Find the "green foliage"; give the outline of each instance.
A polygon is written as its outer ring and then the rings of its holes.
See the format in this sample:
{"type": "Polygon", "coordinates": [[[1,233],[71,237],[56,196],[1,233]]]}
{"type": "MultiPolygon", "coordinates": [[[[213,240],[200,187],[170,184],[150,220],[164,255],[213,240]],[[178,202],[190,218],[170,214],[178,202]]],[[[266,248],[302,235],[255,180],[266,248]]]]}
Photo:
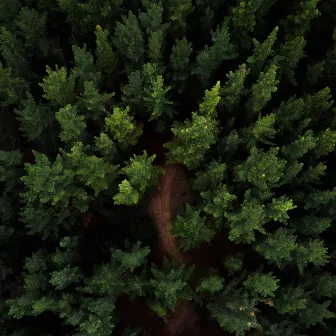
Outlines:
{"type": "Polygon", "coordinates": [[[325,265],[328,261],[328,253],[327,255],[328,249],[324,245],[323,241],[319,239],[311,239],[309,241],[299,245],[295,252],[295,259],[300,273],[304,273],[303,272],[308,263],[312,263],[315,265],[325,265]]]}
{"type": "Polygon", "coordinates": [[[227,75],[228,79],[225,84],[221,89],[220,93],[222,97],[222,101],[221,103],[225,105],[226,110],[231,111],[235,109],[239,104],[246,90],[244,86],[246,78],[248,74],[248,71],[245,64],[241,64],[235,72],[230,71],[227,75]]]}
{"type": "Polygon", "coordinates": [[[197,56],[195,67],[193,73],[197,75],[200,79],[203,87],[207,86],[211,77],[223,61],[234,59],[237,55],[235,51],[234,45],[231,43],[230,38],[229,28],[227,20],[224,21],[221,26],[217,27],[216,31],[212,32],[212,45],[210,46],[206,45],[204,50],[200,52],[197,56]]]}
{"type": "Polygon", "coordinates": [[[17,18],[17,26],[20,31],[20,35],[24,36],[25,42],[25,46],[32,51],[35,47],[39,49],[43,56],[47,56],[49,49],[49,43],[47,37],[47,26],[46,28],[47,17],[46,13],[41,14],[37,10],[22,6],[17,18]]]}
{"type": "Polygon", "coordinates": [[[335,318],[335,313],[329,311],[328,308],[331,302],[332,301],[326,301],[322,303],[319,303],[313,300],[310,300],[305,309],[298,312],[298,318],[299,322],[303,324],[307,327],[315,325],[318,323],[320,323],[324,320],[330,318],[335,318]]]}
{"type": "Polygon", "coordinates": [[[227,257],[224,263],[225,267],[229,272],[231,274],[232,274],[239,271],[243,268],[243,259],[244,255],[241,253],[236,254],[238,255],[227,257]]]}
{"type": "Polygon", "coordinates": [[[286,286],[288,287],[284,287],[279,291],[275,300],[275,305],[278,311],[283,314],[285,313],[289,313],[291,314],[299,310],[304,310],[309,302],[309,298],[308,293],[305,292],[302,286],[295,287],[291,286],[286,286]]]}
{"type": "Polygon", "coordinates": [[[101,192],[108,189],[110,178],[114,176],[117,167],[112,165],[108,163],[102,158],[100,158],[94,155],[89,155],[85,153],[85,149],[84,145],[80,142],[76,142],[71,149],[71,152],[67,154],[67,158],[69,158],[72,166],[77,178],[85,185],[93,189],[95,197],[101,192]]]}
{"type": "Polygon", "coordinates": [[[19,78],[14,76],[11,68],[4,68],[0,61],[0,79],[1,77],[0,86],[0,91],[1,107],[6,107],[13,104],[17,104],[19,101],[20,95],[22,95],[24,89],[24,85],[23,81],[19,78]]]}
{"type": "Polygon", "coordinates": [[[234,213],[230,213],[227,217],[228,217],[229,233],[229,239],[236,242],[241,242],[250,243],[255,240],[255,230],[260,232],[263,234],[267,234],[263,226],[267,221],[267,216],[265,210],[265,205],[261,204],[255,199],[251,198],[251,192],[247,191],[239,212],[234,213]]]}
{"type": "Polygon", "coordinates": [[[247,181],[260,188],[265,188],[272,187],[276,186],[281,177],[282,176],[286,161],[278,158],[277,155],[279,151],[279,147],[273,147],[267,152],[253,147],[250,152],[250,155],[246,161],[240,165],[237,166],[236,173],[237,174],[236,179],[239,181],[247,181]]]}
{"type": "Polygon", "coordinates": [[[212,316],[217,320],[219,324],[225,331],[239,335],[244,335],[249,330],[258,326],[255,314],[256,309],[254,306],[255,302],[248,297],[247,294],[238,290],[233,290],[229,288],[224,290],[215,298],[216,299],[207,306],[212,316]]]}
{"type": "Polygon", "coordinates": [[[158,180],[158,177],[162,174],[162,169],[154,166],[152,164],[156,156],[154,155],[148,158],[146,150],[142,156],[134,155],[127,164],[120,172],[125,175],[126,175],[127,179],[123,180],[121,184],[119,184],[119,193],[114,196],[114,200],[116,204],[120,204],[131,205],[136,204],[146,191],[155,185],[158,180]]]}
{"type": "Polygon", "coordinates": [[[182,163],[191,169],[197,168],[212,144],[216,143],[217,127],[217,121],[210,117],[206,118],[194,112],[193,111],[191,120],[187,120],[183,123],[175,123],[172,128],[172,131],[175,136],[171,142],[164,145],[169,151],[169,162],[172,163],[177,162],[182,163]]]}
{"type": "Polygon", "coordinates": [[[118,52],[124,61],[128,73],[140,67],[143,61],[144,57],[145,50],[143,34],[138,21],[137,17],[129,10],[128,16],[123,16],[122,22],[117,22],[114,38],[115,47],[118,52]]]}
{"type": "Polygon", "coordinates": [[[39,84],[43,88],[44,92],[43,97],[50,101],[54,105],[58,106],[62,106],[73,103],[74,99],[75,79],[74,73],[69,75],[65,67],[59,68],[57,65],[55,70],[53,70],[47,65],[46,71],[48,76],[44,77],[43,82],[39,84]]]}
{"type": "Polygon", "coordinates": [[[148,298],[150,307],[160,316],[164,318],[166,315],[168,309],[174,311],[176,307],[178,298],[179,299],[191,300],[193,294],[187,283],[193,271],[192,267],[185,269],[183,266],[175,267],[165,259],[164,262],[164,268],[161,270],[154,265],[152,265],[151,270],[152,276],[149,282],[152,289],[153,296],[152,298],[148,298]]]}
{"type": "Polygon", "coordinates": [[[281,222],[282,223],[286,224],[289,217],[287,213],[290,210],[297,208],[297,206],[293,204],[292,200],[284,196],[279,197],[278,199],[274,198],[272,199],[272,203],[268,205],[268,215],[272,220],[281,222]]]}
{"type": "Polygon", "coordinates": [[[232,207],[232,202],[238,198],[234,195],[228,191],[227,185],[223,184],[219,184],[215,190],[211,191],[209,190],[201,192],[201,195],[204,200],[204,211],[208,214],[212,215],[215,219],[222,220],[226,217],[229,217],[229,213],[232,207]]]}
{"type": "Polygon", "coordinates": [[[95,120],[99,120],[106,113],[106,108],[115,94],[113,93],[101,93],[100,94],[93,81],[84,81],[84,91],[81,95],[79,99],[79,106],[84,105],[87,110],[88,110],[85,114],[86,116],[95,120]]]}
{"type": "Polygon", "coordinates": [[[272,93],[277,91],[277,84],[280,82],[276,78],[278,66],[272,64],[266,72],[261,72],[257,81],[252,87],[252,93],[251,97],[253,112],[257,113],[263,109],[272,97],[272,93]]]}
{"type": "Polygon", "coordinates": [[[60,125],[62,130],[60,134],[60,137],[63,142],[67,144],[71,144],[77,141],[81,141],[81,136],[86,127],[85,120],[84,116],[78,115],[76,106],[75,106],[69,104],[62,108],[56,113],[56,118],[60,125]]]}
{"type": "Polygon", "coordinates": [[[253,76],[257,76],[262,70],[268,57],[270,57],[272,53],[272,48],[276,40],[277,34],[279,28],[278,26],[273,29],[273,30],[264,42],[261,43],[254,39],[253,40],[254,47],[252,56],[248,57],[247,62],[249,66],[251,73],[253,76]]]}
{"type": "Polygon", "coordinates": [[[223,288],[224,281],[221,277],[214,275],[207,277],[200,280],[196,288],[196,292],[207,293],[214,294],[221,291],[223,288]]]}
{"type": "Polygon", "coordinates": [[[222,164],[216,161],[212,161],[207,165],[206,170],[201,172],[201,171],[196,173],[196,177],[193,184],[193,188],[196,190],[201,191],[206,191],[210,189],[213,190],[217,188],[222,182],[224,179],[225,174],[227,167],[225,164],[222,164]]]}
{"type": "Polygon", "coordinates": [[[191,43],[184,39],[180,40],[176,40],[171,53],[170,58],[170,64],[172,80],[175,86],[178,90],[180,94],[185,90],[188,78],[191,70],[190,61],[190,57],[193,51],[191,43]]]}
{"type": "Polygon", "coordinates": [[[266,240],[260,244],[256,246],[256,250],[264,256],[266,260],[272,263],[275,263],[278,267],[282,267],[292,260],[292,255],[293,251],[297,249],[298,246],[296,242],[297,236],[293,235],[288,229],[280,228],[274,233],[267,234],[266,240]]]}
{"type": "Polygon", "coordinates": [[[98,25],[95,32],[96,40],[96,49],[95,53],[96,57],[96,64],[97,70],[101,72],[101,73],[105,73],[109,75],[113,74],[116,69],[117,63],[117,58],[116,54],[113,50],[109,42],[108,35],[109,37],[109,32],[107,29],[103,29],[98,25]]]}
{"type": "Polygon", "coordinates": [[[135,123],[134,117],[130,115],[129,111],[130,111],[129,107],[122,109],[118,107],[115,107],[112,114],[105,118],[105,122],[107,131],[111,133],[112,138],[116,141],[121,148],[124,149],[131,146],[136,144],[138,140],[142,133],[142,129],[135,123]]]}
{"type": "Polygon", "coordinates": [[[141,247],[141,243],[137,241],[137,243],[133,245],[129,251],[123,251],[119,249],[111,249],[112,259],[113,259],[119,264],[120,264],[122,269],[126,269],[131,271],[132,272],[137,268],[145,263],[147,257],[151,250],[147,247],[141,247]]]}
{"type": "Polygon", "coordinates": [[[258,142],[265,144],[272,144],[272,140],[276,134],[276,131],[274,127],[275,123],[275,118],[276,118],[275,114],[270,114],[263,117],[259,117],[258,121],[253,125],[252,132],[254,139],[250,141],[250,146],[254,145],[258,142]]]}
{"type": "Polygon", "coordinates": [[[306,45],[306,41],[301,35],[291,40],[287,41],[281,46],[279,54],[275,57],[275,61],[278,66],[279,72],[279,77],[284,76],[291,84],[296,85],[295,76],[294,71],[297,65],[300,60],[304,55],[304,49],[306,45]]]}
{"type": "Polygon", "coordinates": [[[336,13],[333,0],[302,0],[288,3],[276,0],[154,0],[125,1],[121,0],[24,0],[1,0],[0,8],[0,334],[5,336],[50,335],[99,336],[174,333],[179,321],[185,320],[180,334],[188,334],[202,312],[201,325],[221,327],[224,332],[236,335],[273,336],[334,335],[335,314],[335,243],[336,188],[335,183],[336,106],[333,98],[336,93],[336,13]],[[158,237],[165,238],[167,244],[158,244],[158,237]],[[157,319],[168,323],[163,329],[157,319]],[[168,176],[159,180],[166,168],[168,176]],[[150,319],[150,310],[158,316],[150,319]],[[140,309],[146,302],[150,309],[140,309]]]}
{"type": "Polygon", "coordinates": [[[243,283],[246,288],[252,292],[258,295],[260,295],[264,297],[270,297],[268,296],[274,297],[274,293],[277,289],[279,286],[278,284],[279,280],[274,276],[270,274],[253,273],[248,275],[247,280],[243,283]]]}
{"type": "Polygon", "coordinates": [[[172,225],[172,233],[178,238],[183,251],[198,248],[203,243],[209,244],[215,234],[214,230],[211,226],[207,218],[200,215],[201,211],[200,210],[196,211],[188,205],[186,207],[186,213],[182,216],[178,215],[172,225]]]}
{"type": "Polygon", "coordinates": [[[300,2],[300,9],[298,9],[296,13],[290,14],[283,23],[286,30],[288,36],[300,36],[305,34],[309,30],[310,26],[312,20],[320,15],[320,11],[316,8],[317,6],[318,0],[309,0],[300,2]]]}

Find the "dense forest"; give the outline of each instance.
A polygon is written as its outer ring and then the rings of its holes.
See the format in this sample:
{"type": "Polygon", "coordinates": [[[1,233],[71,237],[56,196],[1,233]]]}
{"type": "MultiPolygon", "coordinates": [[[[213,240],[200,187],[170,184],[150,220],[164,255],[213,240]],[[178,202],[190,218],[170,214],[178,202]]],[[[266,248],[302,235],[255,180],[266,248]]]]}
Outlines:
{"type": "Polygon", "coordinates": [[[336,336],[336,103],[336,5],[334,0],[0,0],[0,336],[171,336],[175,335],[336,336]]]}

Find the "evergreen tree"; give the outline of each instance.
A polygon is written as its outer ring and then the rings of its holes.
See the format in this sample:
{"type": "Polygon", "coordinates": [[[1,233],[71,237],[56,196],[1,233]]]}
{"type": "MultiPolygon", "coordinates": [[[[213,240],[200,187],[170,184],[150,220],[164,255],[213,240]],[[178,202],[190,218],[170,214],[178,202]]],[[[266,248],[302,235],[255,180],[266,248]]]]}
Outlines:
{"type": "Polygon", "coordinates": [[[254,39],[253,40],[254,47],[252,56],[248,57],[247,62],[248,63],[251,74],[255,77],[261,72],[263,68],[268,57],[272,56],[272,48],[276,40],[277,34],[279,28],[278,26],[273,29],[273,30],[264,42],[261,43],[254,39]]]}
{"type": "Polygon", "coordinates": [[[149,306],[160,316],[164,318],[166,315],[168,310],[174,311],[176,307],[178,299],[190,300],[192,298],[193,294],[187,283],[193,271],[192,267],[186,269],[182,266],[176,267],[166,259],[164,261],[164,266],[162,270],[158,269],[155,265],[152,265],[151,270],[152,278],[148,281],[152,289],[153,296],[148,298],[149,306]]]}
{"type": "Polygon", "coordinates": [[[193,72],[195,74],[200,78],[203,87],[207,86],[211,77],[216,70],[223,61],[228,60],[234,59],[237,55],[235,51],[234,47],[230,40],[229,26],[227,20],[224,20],[221,26],[217,27],[216,31],[212,32],[212,45],[210,46],[206,45],[204,50],[197,55],[196,63],[193,72]]]}
{"type": "Polygon", "coordinates": [[[156,156],[154,155],[148,158],[146,150],[142,156],[134,155],[127,164],[119,173],[126,175],[127,179],[123,180],[121,184],[119,184],[119,192],[113,198],[116,204],[132,205],[137,203],[142,195],[150,188],[154,186],[157,181],[159,176],[162,172],[162,169],[154,166],[152,164],[156,156]]]}
{"type": "Polygon", "coordinates": [[[253,113],[255,114],[261,111],[269,101],[272,97],[272,93],[277,91],[277,85],[280,81],[276,80],[277,71],[278,67],[273,64],[265,73],[261,72],[259,77],[256,83],[252,87],[252,93],[251,98],[253,113]]]}
{"type": "Polygon", "coordinates": [[[130,73],[134,70],[139,68],[143,62],[145,51],[143,33],[140,27],[139,22],[136,16],[130,11],[127,16],[123,16],[122,22],[118,22],[115,29],[114,42],[115,40],[115,47],[118,52],[123,59],[125,63],[126,72],[130,73]]]}
{"type": "Polygon", "coordinates": [[[184,251],[197,248],[203,243],[210,243],[215,233],[214,229],[208,224],[210,224],[206,217],[200,217],[201,210],[196,211],[188,205],[186,207],[186,213],[182,216],[178,215],[173,224],[172,225],[172,232],[175,236],[179,238],[180,244],[184,251]]]}
{"type": "Polygon", "coordinates": [[[190,57],[193,51],[191,43],[186,40],[186,37],[180,40],[176,40],[171,53],[170,58],[170,65],[172,80],[179,93],[181,93],[185,90],[187,82],[191,69],[190,61],[190,57]]]}

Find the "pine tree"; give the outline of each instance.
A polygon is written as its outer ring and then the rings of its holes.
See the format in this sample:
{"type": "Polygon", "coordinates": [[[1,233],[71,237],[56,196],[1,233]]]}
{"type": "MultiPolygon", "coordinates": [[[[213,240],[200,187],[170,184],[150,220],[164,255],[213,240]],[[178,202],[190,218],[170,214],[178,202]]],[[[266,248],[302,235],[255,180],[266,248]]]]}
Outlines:
{"type": "Polygon", "coordinates": [[[233,29],[233,35],[239,44],[242,48],[249,49],[251,44],[250,37],[247,35],[252,32],[256,24],[256,20],[255,15],[262,1],[240,1],[238,5],[233,8],[230,16],[231,22],[233,29]]]}
{"type": "Polygon", "coordinates": [[[300,7],[295,14],[291,14],[283,21],[281,23],[285,28],[288,38],[291,37],[303,36],[309,30],[312,20],[320,15],[320,13],[317,7],[318,0],[305,0],[300,3],[300,7]]]}
{"type": "Polygon", "coordinates": [[[268,152],[264,152],[263,150],[253,147],[250,152],[250,155],[246,161],[236,167],[236,179],[239,181],[247,181],[260,188],[266,189],[277,185],[283,173],[286,161],[277,157],[279,151],[279,147],[272,147],[268,152]]]}
{"type": "Polygon", "coordinates": [[[243,268],[243,261],[244,255],[241,253],[236,254],[238,255],[231,256],[225,259],[224,264],[225,267],[228,271],[230,275],[235,273],[239,271],[243,268]]]}
{"type": "Polygon", "coordinates": [[[237,108],[242,98],[246,93],[245,85],[245,80],[249,72],[246,68],[246,64],[242,64],[235,72],[230,71],[227,75],[228,79],[220,91],[220,94],[222,98],[220,104],[225,106],[226,110],[230,112],[237,108]]]}
{"type": "Polygon", "coordinates": [[[0,85],[0,100],[1,98],[0,107],[6,107],[10,105],[19,103],[20,98],[22,97],[25,90],[25,85],[23,81],[19,78],[13,75],[13,71],[9,68],[4,68],[0,61],[0,75],[2,79],[0,85]]]}
{"type": "Polygon", "coordinates": [[[144,40],[142,31],[140,27],[139,22],[136,16],[130,11],[127,16],[123,16],[122,22],[118,22],[116,26],[115,31],[114,39],[115,47],[120,55],[124,60],[127,73],[130,73],[134,70],[139,69],[143,62],[145,51],[144,40]]]}
{"type": "Polygon", "coordinates": [[[114,196],[114,200],[116,204],[132,205],[137,203],[147,190],[155,185],[161,173],[163,172],[161,168],[153,166],[153,162],[156,156],[154,155],[148,158],[146,150],[142,156],[134,155],[127,164],[119,173],[126,175],[127,179],[123,180],[121,184],[119,184],[119,193],[114,196]]]}
{"type": "Polygon", "coordinates": [[[95,52],[96,60],[96,67],[99,72],[111,75],[115,72],[118,60],[116,54],[113,50],[111,45],[109,41],[109,31],[106,29],[102,29],[98,24],[95,31],[96,41],[96,48],[95,52]]]}
{"type": "Polygon", "coordinates": [[[246,293],[239,290],[231,289],[229,285],[228,288],[218,294],[214,300],[208,304],[208,308],[211,314],[218,322],[221,327],[226,331],[239,335],[243,335],[250,329],[258,327],[255,312],[256,312],[255,301],[249,298],[246,293]]]}
{"type": "Polygon", "coordinates": [[[265,205],[258,203],[258,201],[251,196],[251,192],[247,191],[239,212],[233,213],[235,212],[227,214],[229,229],[229,239],[233,241],[238,242],[250,243],[255,240],[255,230],[263,234],[267,234],[263,226],[267,223],[267,218],[265,210],[265,205]]]}
{"type": "Polygon", "coordinates": [[[170,58],[170,62],[169,66],[171,70],[172,82],[174,83],[174,87],[177,88],[178,92],[181,93],[185,90],[188,78],[191,70],[190,59],[193,50],[190,42],[188,42],[186,38],[180,40],[176,40],[171,53],[170,58]]]}
{"type": "Polygon", "coordinates": [[[168,309],[174,311],[176,307],[178,299],[190,300],[192,298],[193,294],[187,283],[193,271],[193,266],[187,269],[182,266],[176,267],[165,258],[163,269],[159,269],[153,264],[151,268],[152,277],[149,281],[152,291],[152,297],[148,297],[149,306],[161,317],[166,317],[168,309]]]}
{"type": "Polygon", "coordinates": [[[229,216],[230,210],[232,210],[232,203],[238,198],[229,192],[227,185],[223,184],[219,184],[213,191],[209,190],[201,192],[201,197],[203,198],[204,208],[204,212],[214,217],[216,220],[221,221],[229,216]]]}
{"type": "Polygon", "coordinates": [[[184,251],[197,248],[203,243],[209,244],[215,234],[215,229],[208,224],[210,224],[206,217],[200,216],[201,210],[194,210],[191,206],[187,205],[185,214],[182,216],[178,215],[172,224],[172,232],[179,240],[180,245],[184,251]]]}
{"type": "Polygon", "coordinates": [[[250,291],[255,294],[260,295],[263,297],[274,297],[274,293],[277,289],[279,287],[278,283],[279,281],[276,277],[272,275],[272,273],[268,274],[256,273],[252,273],[248,275],[247,280],[243,283],[244,287],[248,289],[250,291]]]}
{"type": "Polygon", "coordinates": [[[306,45],[306,40],[301,36],[300,36],[288,41],[281,45],[279,53],[275,58],[275,63],[278,67],[279,71],[278,72],[278,78],[281,79],[283,75],[285,79],[291,83],[291,84],[296,85],[295,76],[294,70],[295,70],[301,58],[304,57],[304,49],[306,45]]]}
{"type": "Polygon", "coordinates": [[[60,124],[62,130],[60,134],[60,137],[63,142],[67,144],[71,144],[77,141],[80,141],[83,133],[86,127],[85,118],[77,113],[77,107],[69,104],[62,108],[55,114],[57,120],[60,124]]]}
{"type": "Polygon", "coordinates": [[[55,70],[52,70],[48,65],[46,69],[48,76],[44,78],[42,83],[38,84],[43,88],[44,92],[43,97],[50,101],[51,104],[60,107],[73,103],[75,98],[74,94],[75,86],[75,74],[69,74],[64,66],[60,68],[57,65],[55,70]]]}
{"type": "Polygon", "coordinates": [[[206,90],[204,100],[199,106],[199,113],[193,112],[191,121],[187,119],[184,124],[178,123],[173,123],[172,131],[175,136],[172,141],[163,146],[170,150],[168,158],[169,162],[173,163],[177,162],[185,164],[189,168],[197,168],[210,146],[216,142],[216,137],[218,133],[217,126],[216,115],[215,111],[220,99],[219,95],[220,83],[219,82],[210,90],[206,90]]]}
{"type": "Polygon", "coordinates": [[[125,149],[136,144],[138,140],[142,133],[142,128],[138,125],[136,125],[134,117],[130,113],[130,107],[123,109],[119,107],[115,107],[112,114],[109,115],[105,118],[106,130],[110,133],[113,140],[117,142],[121,149],[125,149]]]}
{"type": "Polygon", "coordinates": [[[255,114],[261,111],[266,105],[272,97],[272,93],[277,91],[277,84],[280,82],[276,78],[278,67],[273,64],[269,68],[266,72],[261,72],[259,77],[256,83],[252,87],[252,91],[251,98],[253,113],[255,114]]]}
{"type": "Polygon", "coordinates": [[[248,57],[247,61],[251,74],[255,77],[257,77],[262,70],[268,57],[270,57],[272,54],[273,49],[272,48],[276,40],[279,28],[280,27],[276,26],[264,42],[261,43],[254,39],[253,40],[254,47],[252,56],[248,57]]]}
{"type": "Polygon", "coordinates": [[[201,293],[214,294],[221,291],[223,288],[224,283],[224,279],[216,275],[213,275],[200,279],[196,288],[196,292],[201,293]]]}
{"type": "Polygon", "coordinates": [[[72,165],[72,170],[79,181],[85,185],[93,190],[95,198],[103,191],[108,189],[109,183],[115,179],[116,175],[117,166],[108,163],[102,158],[92,155],[86,153],[86,148],[81,142],[77,142],[71,147],[71,152],[66,154],[66,159],[69,160],[69,165],[72,165]]]}
{"type": "Polygon", "coordinates": [[[264,241],[256,246],[256,250],[264,256],[270,263],[274,263],[280,268],[285,266],[289,262],[293,259],[292,253],[296,250],[298,246],[296,242],[297,236],[293,235],[288,229],[283,228],[279,228],[275,233],[269,233],[264,241]]]}
{"type": "Polygon", "coordinates": [[[291,286],[285,286],[278,292],[275,301],[275,306],[278,311],[283,314],[287,313],[291,314],[297,311],[306,309],[306,307],[310,299],[308,291],[307,293],[302,286],[295,287],[291,286]]]}
{"type": "Polygon", "coordinates": [[[33,96],[29,93],[27,93],[27,98],[21,101],[22,107],[18,110],[15,111],[18,116],[18,120],[20,121],[20,129],[26,138],[31,141],[38,142],[42,142],[46,143],[47,139],[51,137],[53,130],[53,125],[55,121],[55,116],[52,110],[40,102],[38,103],[34,100],[33,96]]]}
{"type": "Polygon", "coordinates": [[[41,14],[37,10],[26,7],[22,7],[17,17],[16,24],[20,31],[20,35],[24,37],[25,41],[25,45],[28,49],[33,50],[38,47],[43,56],[47,56],[49,49],[49,43],[47,37],[47,26],[46,28],[47,17],[46,13],[41,14]]]}
{"type": "Polygon", "coordinates": [[[207,165],[206,170],[196,172],[196,177],[193,183],[193,187],[195,190],[202,191],[212,190],[217,189],[219,185],[223,182],[227,168],[226,164],[220,163],[216,161],[212,161],[207,165]]]}
{"type": "Polygon", "coordinates": [[[234,59],[237,55],[233,45],[230,41],[230,37],[229,28],[227,20],[224,20],[221,26],[217,27],[216,31],[212,32],[212,46],[206,45],[204,50],[200,52],[197,56],[195,67],[193,73],[197,75],[200,79],[203,87],[207,86],[211,77],[218,67],[223,61],[228,60],[234,59]]]}
{"type": "Polygon", "coordinates": [[[93,81],[84,81],[84,91],[78,98],[78,106],[85,116],[92,119],[96,121],[100,120],[104,115],[108,114],[107,109],[112,100],[115,95],[115,92],[109,93],[100,93],[97,87],[93,81]]]}
{"type": "Polygon", "coordinates": [[[272,203],[268,204],[267,210],[268,214],[268,215],[272,220],[281,222],[282,223],[286,224],[289,217],[287,213],[290,210],[297,208],[297,206],[293,204],[293,201],[289,198],[285,196],[280,196],[278,199],[274,198],[272,199],[272,203]]]}
{"type": "Polygon", "coordinates": [[[310,239],[309,241],[298,245],[295,251],[295,260],[299,270],[302,274],[304,270],[308,263],[312,263],[315,265],[325,265],[328,261],[328,253],[327,255],[328,249],[324,245],[323,241],[319,239],[310,239]]]}
{"type": "Polygon", "coordinates": [[[74,63],[73,74],[76,77],[80,92],[82,92],[84,87],[84,83],[90,81],[94,83],[97,86],[101,79],[100,73],[96,71],[93,57],[90,52],[86,50],[86,44],[81,48],[77,46],[73,46],[73,50],[75,65],[74,63]]]}
{"type": "Polygon", "coordinates": [[[316,141],[313,133],[311,130],[307,130],[302,136],[299,136],[298,140],[296,140],[288,145],[283,147],[281,150],[286,159],[294,160],[300,158],[307,153],[312,149],[315,147],[316,141]]]}

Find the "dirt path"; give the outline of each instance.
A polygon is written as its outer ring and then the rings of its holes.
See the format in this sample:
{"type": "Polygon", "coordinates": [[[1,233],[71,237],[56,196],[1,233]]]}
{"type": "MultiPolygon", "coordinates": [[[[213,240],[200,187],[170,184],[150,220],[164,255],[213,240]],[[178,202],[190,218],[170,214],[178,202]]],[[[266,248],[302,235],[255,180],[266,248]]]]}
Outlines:
{"type": "Polygon", "coordinates": [[[171,233],[171,223],[181,207],[183,207],[186,202],[191,199],[190,191],[185,181],[185,174],[181,165],[164,165],[165,174],[161,178],[156,193],[151,200],[149,204],[149,214],[151,215],[154,224],[158,233],[159,243],[159,247],[163,254],[166,255],[182,264],[187,263],[187,259],[180,250],[175,239],[171,233]],[[178,193],[175,191],[178,187],[178,193]]]}

